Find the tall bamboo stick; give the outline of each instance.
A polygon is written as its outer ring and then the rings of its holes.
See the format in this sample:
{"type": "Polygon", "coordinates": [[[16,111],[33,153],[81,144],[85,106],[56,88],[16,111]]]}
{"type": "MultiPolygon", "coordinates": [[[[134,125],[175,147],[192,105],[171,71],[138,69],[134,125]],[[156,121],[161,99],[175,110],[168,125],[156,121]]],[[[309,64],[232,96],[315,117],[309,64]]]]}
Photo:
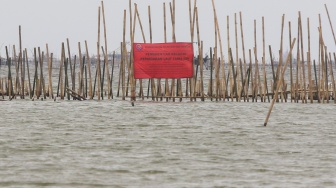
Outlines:
{"type": "Polygon", "coordinates": [[[29,70],[30,72],[29,68],[28,55],[27,49],[25,48],[26,63],[27,69],[28,80],[29,94],[30,99],[32,99],[33,95],[32,97],[32,88],[30,78],[30,74],[29,70]]]}
{"type": "MultiPolygon", "coordinates": [[[[100,59],[100,14],[101,16],[100,10],[101,10],[99,6],[98,11],[98,32],[97,49],[97,62],[96,66],[97,70],[98,83],[101,83],[101,76],[100,59]]],[[[100,89],[100,84],[98,84],[98,100],[102,99],[100,97],[100,93],[101,87],[100,89]]]]}
{"type": "Polygon", "coordinates": [[[302,65],[301,63],[302,67],[303,81],[303,101],[301,102],[306,103],[307,103],[306,92],[306,82],[305,69],[305,65],[304,50],[303,41],[302,24],[301,13],[299,10],[300,26],[300,33],[301,41],[300,39],[301,45],[301,55],[302,65]]]}
{"type": "Polygon", "coordinates": [[[328,9],[326,4],[325,3],[325,7],[327,14],[329,22],[333,36],[335,44],[336,46],[336,39],[333,27],[330,17],[328,9]]]}
{"type": "MultiPolygon", "coordinates": [[[[286,69],[286,67],[288,63],[290,60],[290,56],[287,56],[287,59],[282,71],[282,73],[279,78],[277,83],[277,87],[275,91],[275,96],[272,101],[270,108],[264,123],[264,126],[267,126],[268,121],[270,116],[276,99],[277,99],[278,91],[281,88],[279,87],[283,84],[280,82],[282,82],[286,69]]],[[[290,52],[288,53],[292,53],[292,50],[294,46],[296,39],[294,38],[292,43],[291,45],[290,52]]]]}
{"type": "Polygon", "coordinates": [[[105,15],[104,9],[104,5],[103,1],[101,1],[102,11],[103,21],[104,29],[104,33],[105,49],[104,47],[105,51],[105,55],[104,62],[106,71],[106,75],[108,88],[108,99],[112,98],[111,97],[110,88],[110,81],[108,59],[108,54],[107,43],[107,39],[106,34],[107,34],[106,30],[105,15]]]}

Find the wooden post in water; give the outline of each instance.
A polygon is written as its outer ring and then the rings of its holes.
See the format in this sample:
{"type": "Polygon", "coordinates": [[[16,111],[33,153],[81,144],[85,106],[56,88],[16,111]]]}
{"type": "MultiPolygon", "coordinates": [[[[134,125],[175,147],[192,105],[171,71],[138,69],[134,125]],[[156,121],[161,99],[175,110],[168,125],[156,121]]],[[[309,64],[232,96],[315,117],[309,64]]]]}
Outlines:
{"type": "Polygon", "coordinates": [[[73,80],[74,75],[72,74],[74,74],[72,68],[73,70],[72,65],[72,61],[70,49],[69,39],[67,37],[67,41],[68,55],[68,59],[70,70],[70,74],[71,80],[72,90],[74,90],[74,78],[73,80]]]}
{"type": "MultiPolygon", "coordinates": [[[[287,56],[287,59],[282,71],[282,75],[281,73],[279,80],[278,78],[277,87],[275,91],[275,92],[274,96],[275,95],[273,99],[268,113],[264,123],[264,126],[267,126],[268,121],[270,116],[276,99],[277,99],[278,91],[279,90],[282,83],[281,83],[283,79],[286,69],[287,65],[290,60],[290,56],[287,56]]],[[[296,39],[294,38],[292,43],[291,44],[290,52],[288,53],[292,53],[292,50],[294,46],[296,39]]]]}
{"type": "MultiPolygon", "coordinates": [[[[264,80],[263,94],[264,102],[266,102],[266,91],[268,90],[267,87],[267,83],[266,66],[266,62],[265,57],[266,59],[265,50],[266,52],[265,45],[265,30],[264,17],[262,17],[262,33],[263,49],[263,54],[262,58],[263,68],[263,82],[264,80]]],[[[268,99],[269,102],[269,97],[267,93],[268,99]]]]}
{"type": "Polygon", "coordinates": [[[113,89],[112,85],[113,87],[112,83],[113,84],[114,73],[115,59],[115,51],[113,51],[112,60],[111,76],[110,81],[111,79],[110,85],[111,83],[110,89],[111,87],[111,97],[113,100],[113,92],[112,87],[113,89]]]}
{"type": "Polygon", "coordinates": [[[41,54],[40,47],[38,47],[39,56],[40,66],[40,86],[42,86],[43,91],[44,99],[46,99],[46,93],[44,80],[43,71],[43,56],[44,56],[43,51],[41,56],[41,54]]]}
{"type": "Polygon", "coordinates": [[[30,78],[29,64],[28,57],[28,53],[26,47],[25,49],[26,62],[27,70],[28,80],[29,92],[29,96],[31,100],[33,96],[32,93],[32,88],[30,78]]]}
{"type": "Polygon", "coordinates": [[[304,52],[303,45],[303,41],[302,24],[301,13],[299,10],[299,18],[300,22],[299,25],[300,29],[300,33],[301,41],[300,39],[301,45],[301,55],[302,65],[303,82],[303,101],[301,102],[306,103],[307,103],[306,90],[306,84],[305,67],[305,63],[304,52]]]}
{"type": "Polygon", "coordinates": [[[219,41],[220,47],[221,62],[220,60],[218,63],[218,68],[216,72],[217,76],[216,77],[217,81],[215,82],[218,82],[217,85],[218,87],[219,82],[219,67],[222,66],[222,78],[223,84],[222,91],[221,91],[223,95],[223,101],[225,101],[226,93],[226,84],[225,67],[223,51],[222,42],[218,21],[215,4],[214,5],[214,0],[212,0],[212,4],[214,13],[215,21],[215,27],[216,35],[215,33],[216,49],[216,53],[217,51],[217,36],[219,41]]]}
{"type": "MultiPolygon", "coordinates": [[[[157,98],[155,86],[155,83],[154,79],[150,79],[151,91],[152,99],[154,102],[155,98],[157,98]]],[[[151,14],[151,10],[149,5],[148,7],[148,17],[149,23],[150,39],[150,43],[152,43],[152,27],[151,14]]],[[[161,84],[159,84],[158,87],[160,87],[159,85],[161,84]]]]}
{"type": "Polygon", "coordinates": [[[336,46],[336,39],[333,27],[330,17],[328,9],[326,4],[325,3],[325,7],[329,22],[333,36],[333,38],[336,46]]]}
{"type": "Polygon", "coordinates": [[[85,39],[86,54],[87,59],[88,63],[87,68],[88,66],[89,81],[89,93],[90,99],[93,99],[92,87],[92,83],[91,70],[91,60],[89,54],[87,42],[85,39]]]}
{"type": "MultiPolygon", "coordinates": [[[[293,82],[293,72],[292,68],[293,70],[292,61],[292,54],[289,54],[290,58],[290,86],[291,84],[290,90],[291,102],[293,102],[293,96],[294,92],[293,87],[294,89],[293,82]]],[[[289,45],[292,40],[291,24],[291,22],[289,22],[289,45]]]]}
{"type": "Polygon", "coordinates": [[[308,39],[308,50],[307,55],[308,71],[308,77],[309,83],[308,81],[309,89],[309,95],[311,103],[313,103],[314,98],[313,95],[313,86],[312,88],[313,84],[312,80],[311,65],[311,51],[310,46],[311,48],[310,39],[310,21],[308,17],[307,19],[307,23],[308,39]]]}
{"type": "Polygon", "coordinates": [[[8,92],[7,92],[10,99],[10,101],[13,96],[14,96],[13,91],[13,84],[12,80],[11,67],[11,59],[8,54],[8,50],[7,46],[5,47],[6,49],[7,62],[8,66],[8,92]]]}
{"type": "Polygon", "coordinates": [[[107,39],[106,34],[107,34],[106,30],[105,15],[104,9],[104,5],[103,1],[101,1],[102,11],[103,20],[104,30],[104,39],[105,43],[104,64],[106,70],[106,74],[108,89],[108,99],[112,98],[111,97],[110,88],[110,81],[108,61],[108,56],[107,52],[108,54],[107,45],[107,39]]]}
{"type": "Polygon", "coordinates": [[[98,101],[100,101],[101,100],[100,95],[100,89],[101,77],[100,58],[100,6],[98,9],[98,33],[97,50],[97,62],[96,66],[97,70],[98,86],[98,101]]]}

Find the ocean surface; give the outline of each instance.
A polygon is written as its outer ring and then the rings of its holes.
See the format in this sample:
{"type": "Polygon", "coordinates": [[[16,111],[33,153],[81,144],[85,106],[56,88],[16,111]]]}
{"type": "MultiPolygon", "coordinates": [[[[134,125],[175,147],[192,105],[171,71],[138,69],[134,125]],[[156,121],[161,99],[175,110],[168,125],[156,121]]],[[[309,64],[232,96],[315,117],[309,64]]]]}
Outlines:
{"type": "Polygon", "coordinates": [[[18,99],[11,101],[0,101],[0,187],[148,187],[152,188],[161,187],[167,188],[176,187],[336,187],[336,127],[335,104],[276,103],[267,127],[262,126],[271,103],[203,102],[150,102],[136,101],[133,107],[130,102],[117,99],[98,101],[22,100],[18,99]]]}

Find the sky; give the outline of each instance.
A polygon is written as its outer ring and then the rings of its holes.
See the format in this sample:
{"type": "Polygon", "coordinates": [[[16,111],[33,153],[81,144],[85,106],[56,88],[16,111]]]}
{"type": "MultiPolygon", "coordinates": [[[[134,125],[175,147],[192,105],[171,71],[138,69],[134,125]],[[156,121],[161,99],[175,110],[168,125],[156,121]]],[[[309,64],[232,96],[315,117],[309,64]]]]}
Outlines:
{"type": "MultiPolygon", "coordinates": [[[[9,47],[12,53],[13,44],[18,48],[19,44],[19,26],[21,26],[22,34],[22,46],[32,53],[34,48],[40,47],[44,51],[49,45],[49,51],[54,53],[54,57],[60,56],[62,42],[70,41],[71,54],[78,54],[78,43],[80,42],[82,50],[85,54],[85,40],[89,47],[89,54],[97,53],[98,27],[98,9],[101,5],[101,0],[0,0],[0,56],[5,56],[5,46],[9,47]]],[[[255,0],[251,1],[243,0],[214,0],[215,4],[225,57],[227,57],[227,20],[229,16],[229,24],[230,44],[234,54],[236,50],[235,35],[235,14],[237,15],[238,41],[238,54],[242,57],[239,17],[241,11],[242,16],[246,56],[249,49],[254,49],[254,21],[256,21],[257,31],[257,50],[260,58],[262,51],[262,16],[265,21],[265,31],[266,59],[269,59],[268,46],[271,45],[274,55],[277,56],[280,45],[282,16],[285,15],[284,34],[284,51],[289,50],[289,33],[288,22],[292,22],[292,38],[297,37],[298,17],[299,10],[302,15],[304,51],[308,51],[308,40],[307,17],[310,21],[311,49],[313,58],[317,58],[319,41],[318,39],[319,13],[321,16],[323,36],[329,51],[335,52],[336,48],[331,29],[324,5],[327,5],[332,23],[336,30],[336,12],[333,8],[336,4],[336,0],[255,0]]],[[[152,43],[158,43],[164,42],[163,3],[166,3],[167,19],[167,42],[172,42],[172,28],[169,5],[173,1],[163,0],[132,0],[132,8],[134,12],[134,3],[137,4],[147,43],[150,42],[148,7],[150,6],[152,23],[152,43]]],[[[130,41],[129,22],[129,0],[105,0],[104,4],[107,34],[108,52],[119,51],[120,43],[123,39],[123,22],[124,10],[127,11],[126,26],[126,41],[130,41]]],[[[214,18],[211,0],[196,0],[199,14],[200,36],[204,46],[204,54],[209,54],[209,49],[215,45],[214,18]]],[[[176,42],[190,42],[189,11],[188,0],[176,0],[176,42]]],[[[143,42],[138,22],[135,33],[135,42],[143,42]]],[[[104,45],[103,23],[101,23],[101,45],[104,45]]],[[[197,42],[197,36],[193,39],[197,42]]],[[[196,54],[198,49],[194,48],[196,54]]]]}

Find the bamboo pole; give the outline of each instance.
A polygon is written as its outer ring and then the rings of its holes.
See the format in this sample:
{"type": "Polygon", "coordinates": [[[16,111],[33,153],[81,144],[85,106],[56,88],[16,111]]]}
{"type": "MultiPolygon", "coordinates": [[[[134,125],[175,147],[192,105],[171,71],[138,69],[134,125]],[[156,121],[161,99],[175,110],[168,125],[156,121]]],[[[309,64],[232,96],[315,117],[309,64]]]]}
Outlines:
{"type": "MultiPolygon", "coordinates": [[[[262,17],[262,34],[263,50],[262,62],[263,64],[263,78],[264,84],[263,91],[264,97],[263,95],[264,99],[264,102],[266,102],[266,97],[267,83],[266,66],[266,59],[265,61],[266,56],[265,53],[266,55],[265,40],[265,24],[264,17],[262,17]]],[[[268,99],[269,101],[269,98],[268,99]]]]}
{"type": "Polygon", "coordinates": [[[71,56],[70,47],[69,39],[67,37],[67,41],[68,55],[69,59],[68,62],[69,60],[70,73],[72,88],[74,91],[74,81],[73,77],[74,79],[72,64],[72,60],[71,56]]]}
{"type": "MultiPolygon", "coordinates": [[[[34,91],[36,96],[36,97],[38,96],[36,92],[35,91],[36,91],[38,90],[34,87],[37,87],[37,83],[36,85],[38,79],[37,68],[38,65],[36,52],[36,48],[34,48],[34,55],[35,69],[34,68],[35,72],[34,74],[33,89],[33,94],[34,96],[34,91]]],[[[59,76],[61,76],[61,70],[60,68],[60,72],[59,76]]],[[[60,77],[59,78],[60,80],[60,77]]]]}
{"type": "Polygon", "coordinates": [[[113,89],[112,85],[113,87],[112,83],[113,84],[114,73],[115,61],[115,51],[113,51],[112,60],[111,76],[110,80],[111,80],[110,84],[111,83],[110,89],[111,87],[111,96],[113,100],[113,92],[112,87],[113,89]]]}
{"type": "Polygon", "coordinates": [[[90,99],[93,99],[92,87],[92,83],[91,70],[91,62],[90,58],[89,53],[87,42],[85,39],[86,54],[87,59],[88,63],[87,68],[88,66],[89,81],[89,93],[90,99]]]}
{"type": "Polygon", "coordinates": [[[8,54],[8,49],[6,45],[5,49],[6,47],[6,53],[8,68],[8,87],[7,91],[9,98],[11,98],[15,95],[11,94],[13,93],[13,84],[12,80],[11,67],[11,59],[8,54]]]}
{"type": "MultiPolygon", "coordinates": [[[[241,34],[242,50],[243,54],[244,68],[244,73],[247,73],[246,59],[245,52],[244,35],[243,30],[242,13],[240,11],[240,28],[241,34]]],[[[244,97],[244,101],[247,99],[245,99],[247,95],[246,96],[247,89],[248,91],[247,86],[248,88],[247,84],[248,84],[245,79],[244,94],[245,94],[244,97]]]]}
{"type": "Polygon", "coordinates": [[[336,39],[333,27],[330,17],[328,9],[326,4],[325,3],[325,7],[329,22],[333,36],[333,38],[336,46],[336,39]]]}
{"type": "MultiPolygon", "coordinates": [[[[152,43],[152,34],[153,36],[152,29],[152,24],[151,13],[151,9],[149,5],[148,8],[148,17],[149,23],[150,39],[150,43],[152,43]]],[[[154,92],[156,91],[155,87],[155,83],[154,79],[150,79],[151,86],[151,90],[152,100],[154,101],[156,97],[157,99],[157,94],[154,92]]],[[[160,87],[159,85],[161,84],[158,84],[158,87],[160,87]]]]}
{"type": "MultiPolygon", "coordinates": [[[[96,63],[97,71],[98,83],[101,83],[101,78],[100,57],[100,14],[101,16],[100,10],[101,10],[99,6],[98,9],[98,32],[97,49],[97,65],[96,63]]],[[[98,101],[102,100],[101,99],[100,94],[101,87],[100,89],[100,84],[98,84],[98,101]]]]}
{"type": "MultiPolygon", "coordinates": [[[[173,1],[173,6],[172,4],[172,3],[169,3],[170,7],[171,22],[172,24],[172,41],[175,42],[176,42],[175,33],[175,28],[174,9],[173,7],[174,7],[174,2],[176,1],[173,1]]],[[[172,79],[171,84],[171,90],[170,95],[171,93],[170,97],[173,97],[173,102],[175,102],[175,79],[172,79]]]]}
{"type": "MultiPolygon", "coordinates": [[[[143,29],[142,24],[139,13],[137,8],[137,4],[135,4],[135,8],[136,16],[138,19],[141,31],[142,32],[143,42],[146,43],[146,39],[144,34],[144,30],[143,29]]],[[[142,96],[142,100],[144,100],[144,95],[142,83],[142,79],[140,79],[140,92],[142,96]]],[[[135,32],[135,27],[133,27],[133,32],[134,30],[135,32]]],[[[134,36],[134,32],[133,33],[134,36]]]]}
{"type": "Polygon", "coordinates": [[[234,16],[235,28],[235,38],[236,52],[236,56],[235,60],[237,68],[236,69],[237,73],[236,77],[237,81],[236,79],[237,86],[235,87],[237,87],[237,91],[238,91],[240,92],[236,93],[236,97],[238,97],[238,101],[240,101],[240,99],[241,95],[240,97],[241,91],[240,93],[241,88],[240,83],[240,76],[241,72],[240,74],[239,63],[239,57],[238,57],[239,55],[238,50],[239,46],[238,41],[238,29],[237,24],[238,26],[237,19],[237,15],[235,12],[234,16]]]}
{"type": "Polygon", "coordinates": [[[81,95],[83,95],[83,71],[82,66],[83,68],[83,61],[81,49],[81,44],[82,43],[78,42],[78,46],[79,60],[79,69],[80,75],[79,80],[80,78],[79,83],[79,89],[78,93],[81,95]]]}
{"type": "Polygon", "coordinates": [[[198,49],[199,53],[200,67],[200,78],[201,76],[200,84],[201,100],[204,101],[204,92],[203,75],[203,53],[202,55],[203,49],[202,51],[203,45],[203,41],[201,41],[200,36],[199,24],[198,13],[198,9],[196,6],[195,11],[196,23],[197,33],[198,49]]]}
{"type": "Polygon", "coordinates": [[[120,43],[121,55],[121,60],[119,64],[119,75],[118,84],[117,97],[119,97],[121,81],[122,77],[121,79],[122,74],[122,70],[123,56],[123,50],[124,52],[123,46],[123,42],[120,43]]]}
{"type": "MultiPolygon", "coordinates": [[[[230,56],[230,54],[229,49],[231,48],[230,45],[230,25],[229,16],[227,16],[227,40],[228,56],[229,58],[230,56]]],[[[230,77],[230,91],[231,101],[233,101],[233,91],[234,93],[233,86],[234,88],[233,83],[233,74],[235,73],[231,71],[233,70],[229,68],[228,73],[230,77]]],[[[229,59],[229,67],[232,67],[231,63],[233,62],[229,59]]]]}
{"type": "MultiPolygon", "coordinates": [[[[246,95],[248,95],[249,85],[251,79],[251,90],[252,102],[254,102],[255,94],[254,89],[253,74],[252,58],[252,53],[250,48],[249,50],[249,62],[250,60],[249,69],[250,71],[249,72],[250,74],[249,75],[248,84],[247,91],[246,95]]],[[[249,98],[247,100],[249,103],[249,98]]]]}
{"type": "MultiPolygon", "coordinates": [[[[293,70],[292,61],[292,54],[289,54],[290,58],[290,83],[291,87],[290,90],[291,98],[291,102],[293,102],[293,92],[294,94],[293,86],[294,88],[293,83],[293,72],[292,68],[293,70]]],[[[290,21],[288,22],[289,26],[289,45],[292,40],[292,34],[291,27],[291,23],[290,21]]]]}
{"type": "Polygon", "coordinates": [[[50,54],[50,58],[49,55],[49,51],[48,44],[46,44],[47,58],[48,64],[49,80],[48,78],[49,84],[48,83],[49,87],[49,96],[50,100],[52,97],[52,99],[54,98],[53,93],[52,78],[52,71],[53,57],[53,53],[50,54]]]}
{"type": "Polygon", "coordinates": [[[301,41],[300,39],[301,45],[301,58],[302,62],[301,67],[302,65],[303,82],[303,101],[301,102],[306,103],[307,103],[306,92],[306,84],[305,67],[305,60],[304,55],[303,40],[302,25],[301,12],[299,11],[300,29],[300,33],[301,41]]]}
{"type": "MultiPolygon", "coordinates": [[[[222,89],[223,97],[223,98],[225,102],[226,85],[225,67],[224,57],[223,52],[222,41],[221,37],[220,30],[218,22],[217,14],[215,5],[214,0],[212,0],[213,12],[214,12],[215,24],[215,28],[216,34],[215,38],[216,44],[215,46],[217,50],[217,39],[219,40],[220,48],[221,61],[220,61],[222,65],[222,75],[223,85],[224,85],[222,89]]],[[[219,67],[218,70],[215,72],[219,72],[219,67]]],[[[219,74],[218,76],[217,74],[218,78],[216,79],[219,79],[219,74]]],[[[217,84],[218,86],[218,83],[217,84]]]]}
{"type": "MultiPolygon", "coordinates": [[[[336,88],[335,82],[335,78],[334,78],[332,66],[331,67],[332,68],[330,68],[332,72],[333,82],[333,93],[334,103],[336,103],[336,91],[335,86],[336,88]]],[[[336,55],[334,52],[333,54],[334,58],[334,62],[336,63],[336,55]]],[[[332,61],[331,64],[332,65],[332,61]]]]}
{"type": "Polygon", "coordinates": [[[25,50],[26,62],[27,70],[28,80],[29,94],[31,100],[33,96],[32,95],[32,88],[30,78],[30,72],[29,68],[28,53],[26,47],[25,50]]]}
{"type": "Polygon", "coordinates": [[[238,103],[238,99],[237,95],[238,97],[237,83],[235,71],[233,62],[233,58],[231,48],[229,50],[230,57],[229,55],[230,59],[232,68],[233,75],[234,87],[234,91],[236,95],[236,100],[238,103]]]}
{"type": "Polygon", "coordinates": [[[310,31],[310,20],[311,19],[307,18],[307,23],[308,39],[308,49],[307,56],[308,70],[309,90],[309,94],[311,103],[313,103],[313,91],[312,93],[313,88],[312,85],[313,85],[312,81],[311,64],[311,48],[310,31]]]}
{"type": "Polygon", "coordinates": [[[313,61],[314,67],[315,79],[317,91],[317,98],[319,104],[320,102],[320,85],[319,87],[320,84],[316,69],[316,65],[315,60],[313,61]]]}
{"type": "MultiPolygon", "coordinates": [[[[129,11],[130,27],[130,31],[131,47],[130,64],[131,68],[130,72],[131,86],[131,101],[135,101],[136,100],[135,93],[135,87],[134,70],[134,65],[133,52],[134,48],[133,47],[134,41],[134,37],[132,25],[133,24],[132,15],[132,0],[129,0],[129,11]]],[[[111,74],[113,75],[114,57],[114,52],[113,55],[113,59],[112,72],[111,74]]],[[[134,24],[136,21],[136,19],[134,19],[134,24]]],[[[112,75],[111,77],[111,84],[112,82],[112,75]]],[[[134,16],[136,16],[136,13],[134,13],[134,16]]],[[[111,92],[112,94],[112,89],[111,92]]],[[[111,85],[112,87],[112,84],[111,85]]],[[[112,97],[113,99],[113,96],[112,97]]]]}
{"type": "Polygon", "coordinates": [[[38,47],[39,58],[40,64],[40,89],[42,85],[43,92],[44,98],[45,100],[46,98],[46,93],[44,81],[43,70],[43,51],[41,56],[41,54],[40,47],[38,47]]]}
{"type": "MultiPolygon", "coordinates": [[[[103,66],[102,74],[101,83],[98,84],[101,84],[101,97],[103,101],[104,98],[104,93],[103,95],[104,91],[104,84],[105,74],[105,70],[106,66],[105,68],[105,63],[104,63],[103,66]]],[[[106,55],[105,57],[105,52],[103,46],[101,46],[102,51],[104,59],[104,62],[105,62],[105,59],[106,55]]]]}
{"type": "MultiPolygon", "coordinates": [[[[126,10],[124,10],[123,27],[123,42],[122,49],[123,47],[122,60],[121,66],[122,70],[122,100],[125,100],[126,85],[125,84],[125,63],[127,62],[125,62],[127,54],[126,43],[126,37],[125,39],[126,35],[126,10]]],[[[138,17],[139,18],[139,22],[140,22],[140,18],[138,17]]]]}
{"type": "MultiPolygon", "coordinates": [[[[335,80],[333,70],[332,62],[331,53],[329,53],[329,64],[330,74],[332,82],[332,90],[333,92],[332,91],[333,94],[332,96],[333,98],[335,104],[336,102],[335,96],[336,98],[335,80]]],[[[334,59],[335,61],[335,57],[336,57],[334,52],[334,59]]]]}
{"type": "Polygon", "coordinates": [[[103,20],[104,30],[104,36],[105,46],[104,50],[105,48],[105,53],[104,64],[106,71],[106,75],[108,76],[106,76],[108,88],[108,99],[111,99],[110,86],[110,77],[108,61],[108,54],[107,43],[107,39],[106,34],[107,34],[106,30],[105,15],[104,9],[104,5],[103,1],[101,1],[102,11],[103,20]]]}
{"type": "Polygon", "coordinates": [[[24,88],[25,84],[24,73],[23,68],[25,67],[23,61],[22,57],[24,57],[22,50],[22,38],[21,25],[19,25],[19,52],[20,56],[19,57],[19,61],[21,76],[21,97],[22,99],[26,98],[24,96],[24,88]]]}
{"type": "Polygon", "coordinates": [[[15,85],[13,86],[15,86],[13,92],[14,90],[15,97],[15,99],[17,94],[18,96],[19,90],[19,84],[20,86],[19,80],[20,82],[19,75],[19,63],[17,59],[16,50],[15,45],[13,45],[13,56],[12,60],[15,62],[13,62],[15,66],[15,72],[16,70],[15,79],[16,77],[15,81],[15,85]]]}
{"type": "MultiPolygon", "coordinates": [[[[281,73],[279,80],[278,78],[277,87],[275,91],[275,95],[274,93],[275,96],[272,101],[270,108],[264,123],[264,126],[267,126],[268,121],[270,116],[275,102],[277,98],[278,93],[278,89],[279,90],[282,83],[281,83],[283,79],[286,69],[286,67],[288,63],[290,60],[290,56],[287,56],[287,59],[282,71],[282,75],[281,73]]],[[[291,54],[296,40],[296,39],[294,38],[292,43],[291,44],[290,52],[291,54]]]]}

